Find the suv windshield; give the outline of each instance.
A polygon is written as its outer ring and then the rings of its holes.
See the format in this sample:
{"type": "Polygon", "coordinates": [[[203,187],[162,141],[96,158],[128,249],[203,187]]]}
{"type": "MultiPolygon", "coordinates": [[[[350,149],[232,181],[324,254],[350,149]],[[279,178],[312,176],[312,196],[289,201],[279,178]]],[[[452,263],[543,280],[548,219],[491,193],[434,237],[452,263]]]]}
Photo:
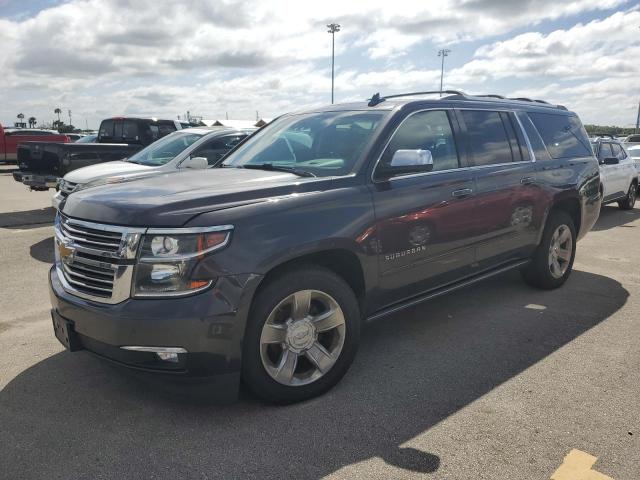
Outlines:
{"type": "Polygon", "coordinates": [[[171,161],[179,154],[202,137],[202,135],[197,133],[175,132],[155,142],[138,152],[127,160],[129,162],[149,166],[161,166],[171,161]]]}
{"type": "Polygon", "coordinates": [[[223,162],[222,166],[242,168],[261,168],[270,169],[285,168],[301,172],[307,172],[317,176],[328,176],[343,175],[351,173],[364,148],[381,122],[386,112],[341,111],[293,115],[284,117],[274,122],[260,131],[237,149],[223,162]]]}

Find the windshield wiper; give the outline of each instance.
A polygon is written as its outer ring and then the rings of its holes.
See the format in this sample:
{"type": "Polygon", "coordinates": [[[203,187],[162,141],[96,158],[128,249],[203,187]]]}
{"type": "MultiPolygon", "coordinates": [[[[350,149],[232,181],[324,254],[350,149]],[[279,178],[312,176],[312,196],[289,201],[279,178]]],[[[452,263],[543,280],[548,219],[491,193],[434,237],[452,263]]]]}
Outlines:
{"type": "Polygon", "coordinates": [[[246,164],[238,167],[238,168],[257,169],[262,170],[277,171],[281,171],[291,173],[303,177],[316,177],[316,175],[308,171],[297,169],[299,168],[282,165],[275,165],[272,163],[264,163],[260,164],[246,164]]]}

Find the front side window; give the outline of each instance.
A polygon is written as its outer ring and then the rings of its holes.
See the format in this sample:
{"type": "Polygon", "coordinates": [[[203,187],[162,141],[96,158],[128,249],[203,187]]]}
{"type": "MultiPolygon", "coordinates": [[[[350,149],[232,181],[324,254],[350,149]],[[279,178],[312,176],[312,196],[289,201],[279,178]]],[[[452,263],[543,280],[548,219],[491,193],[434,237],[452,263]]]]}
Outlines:
{"type": "Polygon", "coordinates": [[[623,148],[618,144],[611,144],[612,149],[614,157],[618,158],[620,160],[624,160],[627,156],[623,148]]]}
{"type": "Polygon", "coordinates": [[[552,158],[557,159],[564,158],[592,156],[592,149],[590,148],[588,136],[577,116],[573,115],[569,115],[538,113],[528,113],[528,114],[536,128],[539,132],[552,158]]]}
{"type": "Polygon", "coordinates": [[[207,158],[208,163],[210,166],[216,164],[223,156],[243,139],[247,136],[245,135],[234,134],[232,135],[228,135],[216,138],[198,147],[195,151],[191,153],[191,157],[203,157],[207,158]]]}
{"type": "Polygon", "coordinates": [[[612,151],[611,144],[607,142],[601,142],[598,154],[598,161],[603,162],[606,158],[610,158],[614,156],[612,151]]]}
{"type": "Polygon", "coordinates": [[[428,150],[431,154],[433,165],[432,171],[438,171],[454,169],[459,167],[458,154],[453,133],[447,112],[442,110],[434,110],[415,113],[407,117],[401,124],[392,137],[383,154],[378,165],[376,175],[385,177],[397,175],[424,172],[418,165],[414,172],[404,167],[395,167],[391,165],[394,154],[399,150],[428,150]]]}
{"type": "Polygon", "coordinates": [[[164,165],[171,161],[179,154],[202,137],[201,134],[177,132],[161,139],[153,143],[130,157],[127,161],[138,164],[149,166],[159,166],[164,165]]]}
{"type": "Polygon", "coordinates": [[[282,117],[260,130],[250,139],[234,151],[223,163],[223,167],[250,168],[272,168],[293,169],[318,176],[331,176],[344,175],[353,171],[366,146],[373,136],[387,112],[383,111],[368,112],[358,111],[336,111],[294,115],[282,117]]]}
{"type": "Polygon", "coordinates": [[[521,161],[522,157],[518,147],[512,140],[513,134],[513,128],[507,115],[503,115],[499,112],[485,111],[475,111],[465,110],[461,112],[465,123],[472,160],[475,166],[509,163],[514,161],[521,161]]]}

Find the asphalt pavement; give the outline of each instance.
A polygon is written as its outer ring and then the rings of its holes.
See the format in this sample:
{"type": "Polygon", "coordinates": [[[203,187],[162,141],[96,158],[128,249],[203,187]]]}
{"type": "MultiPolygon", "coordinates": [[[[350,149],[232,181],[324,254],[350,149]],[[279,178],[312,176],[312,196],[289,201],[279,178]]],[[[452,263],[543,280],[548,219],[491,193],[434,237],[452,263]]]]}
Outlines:
{"type": "MultiPolygon", "coordinates": [[[[606,478],[638,480],[640,472],[640,208],[625,213],[614,206],[605,207],[594,230],[580,242],[572,276],[563,288],[550,292],[530,289],[514,271],[371,324],[365,329],[356,362],[339,385],[324,396],[296,405],[280,407],[264,404],[246,395],[233,405],[215,405],[196,395],[187,395],[107,363],[85,352],[67,353],[52,335],[46,275],[53,258],[51,192],[30,192],[12,180],[8,168],[1,167],[0,176],[0,479],[112,479],[145,478],[244,479],[248,478],[343,479],[549,479],[573,449],[598,458],[593,468],[606,478]]],[[[557,475],[558,480],[581,480],[588,477],[557,475]]]]}

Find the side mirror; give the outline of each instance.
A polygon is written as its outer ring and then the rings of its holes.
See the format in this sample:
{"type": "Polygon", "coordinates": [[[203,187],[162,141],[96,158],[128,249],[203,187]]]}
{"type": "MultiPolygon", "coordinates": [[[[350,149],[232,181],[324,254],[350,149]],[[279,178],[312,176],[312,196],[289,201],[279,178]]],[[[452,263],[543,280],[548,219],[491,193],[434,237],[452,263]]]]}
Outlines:
{"type": "Polygon", "coordinates": [[[615,157],[608,157],[603,160],[604,165],[615,165],[619,164],[619,159],[615,157]]]}
{"type": "Polygon", "coordinates": [[[419,149],[417,150],[404,150],[402,149],[395,152],[391,160],[390,167],[401,167],[418,170],[429,171],[433,171],[433,160],[431,152],[432,151],[419,149]]]}
{"type": "Polygon", "coordinates": [[[203,157],[190,157],[181,164],[181,168],[200,169],[205,169],[209,167],[207,158],[203,157]]]}

